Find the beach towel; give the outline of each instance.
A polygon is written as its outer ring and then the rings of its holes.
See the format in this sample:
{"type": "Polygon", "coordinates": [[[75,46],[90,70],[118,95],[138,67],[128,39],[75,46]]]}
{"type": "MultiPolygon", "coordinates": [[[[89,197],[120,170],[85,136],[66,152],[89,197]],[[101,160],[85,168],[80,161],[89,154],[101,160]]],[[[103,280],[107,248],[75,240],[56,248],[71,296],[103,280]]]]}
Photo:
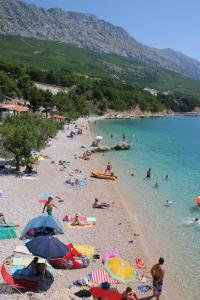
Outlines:
{"type": "Polygon", "coordinates": [[[107,282],[111,284],[115,284],[119,283],[115,280],[111,278],[110,277],[108,273],[104,270],[93,270],[91,274],[92,274],[92,282],[100,284],[104,282],[107,282]]]}
{"type": "Polygon", "coordinates": [[[95,248],[89,245],[74,245],[74,248],[83,255],[86,255],[87,258],[92,259],[93,259],[94,253],[95,253],[94,249],[95,248]]]}
{"type": "Polygon", "coordinates": [[[35,180],[38,178],[36,176],[32,176],[26,175],[27,176],[23,176],[22,179],[27,180],[35,180]]]}
{"type": "Polygon", "coordinates": [[[92,287],[90,291],[93,296],[98,298],[102,298],[108,300],[121,300],[122,298],[122,294],[121,294],[117,291],[111,290],[107,290],[100,288],[96,287],[92,287]]]}
{"type": "Polygon", "coordinates": [[[145,293],[152,289],[152,287],[148,285],[143,286],[143,285],[139,286],[137,288],[140,292],[145,293]]]}
{"type": "MultiPolygon", "coordinates": [[[[40,199],[39,198],[38,203],[42,204],[46,204],[47,200],[48,199],[40,199]]],[[[51,201],[51,203],[55,204],[54,201],[51,201]]]]}
{"type": "MultiPolygon", "coordinates": [[[[80,222],[83,223],[87,223],[87,217],[86,216],[82,216],[80,217],[79,218],[80,222]]],[[[70,223],[74,221],[74,217],[70,216],[68,216],[69,220],[70,223]]]]}
{"type": "MultiPolygon", "coordinates": [[[[31,268],[27,268],[27,269],[23,266],[13,266],[12,269],[11,274],[14,275],[18,275],[29,276],[33,275],[32,270],[31,268]]],[[[48,268],[47,271],[51,273],[54,271],[50,268],[48,268]]]]}
{"type": "Polygon", "coordinates": [[[19,253],[28,254],[26,255],[31,255],[31,253],[26,246],[22,245],[18,245],[15,249],[14,252],[19,253]]]}
{"type": "MultiPolygon", "coordinates": [[[[15,227],[0,227],[0,240],[9,239],[15,238],[17,237],[17,233],[15,227]]],[[[15,225],[14,223],[10,223],[10,225],[15,225]]]]}
{"type": "MultiPolygon", "coordinates": [[[[94,217],[90,217],[83,216],[79,217],[80,222],[83,223],[96,223],[96,218],[94,217]]],[[[68,221],[69,222],[72,223],[74,221],[74,217],[70,216],[68,216],[68,221]]],[[[64,217],[63,220],[65,222],[67,222],[66,220],[67,218],[64,217]]]]}
{"type": "Polygon", "coordinates": [[[69,224],[67,224],[69,228],[89,228],[93,226],[93,224],[87,224],[79,225],[75,225],[75,226],[68,223],[69,224]]]}
{"type": "MultiPolygon", "coordinates": [[[[13,260],[13,266],[20,266],[25,267],[23,266],[28,266],[30,263],[34,258],[33,256],[31,257],[14,257],[13,260]]],[[[47,266],[51,266],[46,262],[46,260],[42,258],[39,258],[38,262],[41,263],[46,263],[47,266]]]]}

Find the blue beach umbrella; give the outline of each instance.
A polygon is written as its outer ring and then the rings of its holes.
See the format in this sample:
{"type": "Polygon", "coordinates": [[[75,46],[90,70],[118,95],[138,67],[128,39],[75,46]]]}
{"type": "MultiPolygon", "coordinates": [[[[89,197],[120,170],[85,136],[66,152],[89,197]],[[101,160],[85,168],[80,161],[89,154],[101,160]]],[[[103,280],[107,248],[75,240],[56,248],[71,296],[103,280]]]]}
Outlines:
{"type": "Polygon", "coordinates": [[[69,250],[66,245],[56,238],[51,236],[41,236],[43,237],[38,237],[26,243],[26,246],[31,253],[35,256],[38,256],[46,259],[50,259],[63,258],[69,251],[69,250]]]}
{"type": "Polygon", "coordinates": [[[47,227],[54,230],[55,234],[64,234],[64,231],[62,226],[58,220],[52,216],[48,215],[42,215],[37,217],[36,217],[30,220],[26,226],[25,227],[22,233],[22,237],[26,236],[26,235],[31,229],[35,229],[43,227],[43,228],[47,228],[47,227]]]}

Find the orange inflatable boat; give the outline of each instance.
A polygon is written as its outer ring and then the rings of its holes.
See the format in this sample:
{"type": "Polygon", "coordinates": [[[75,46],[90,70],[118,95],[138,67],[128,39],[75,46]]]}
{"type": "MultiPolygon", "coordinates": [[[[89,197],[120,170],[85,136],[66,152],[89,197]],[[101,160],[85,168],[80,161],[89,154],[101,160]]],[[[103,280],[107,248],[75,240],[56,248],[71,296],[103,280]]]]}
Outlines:
{"type": "Polygon", "coordinates": [[[91,172],[91,177],[93,177],[101,179],[112,180],[116,180],[117,178],[117,176],[113,175],[106,174],[98,172],[91,172]]]}

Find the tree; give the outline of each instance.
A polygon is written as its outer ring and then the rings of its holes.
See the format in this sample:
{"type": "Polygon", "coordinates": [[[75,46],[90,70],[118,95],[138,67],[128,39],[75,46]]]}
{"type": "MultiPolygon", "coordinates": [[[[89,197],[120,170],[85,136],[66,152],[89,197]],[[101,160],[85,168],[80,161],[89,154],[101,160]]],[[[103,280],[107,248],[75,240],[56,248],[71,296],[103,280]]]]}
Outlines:
{"type": "Polygon", "coordinates": [[[1,139],[1,143],[0,148],[4,151],[6,151],[11,154],[15,160],[16,164],[16,170],[19,171],[21,162],[30,158],[32,149],[39,150],[44,147],[46,142],[50,136],[55,136],[59,128],[59,124],[51,120],[45,120],[40,118],[33,115],[18,115],[6,118],[3,124],[0,129],[1,139]]]}

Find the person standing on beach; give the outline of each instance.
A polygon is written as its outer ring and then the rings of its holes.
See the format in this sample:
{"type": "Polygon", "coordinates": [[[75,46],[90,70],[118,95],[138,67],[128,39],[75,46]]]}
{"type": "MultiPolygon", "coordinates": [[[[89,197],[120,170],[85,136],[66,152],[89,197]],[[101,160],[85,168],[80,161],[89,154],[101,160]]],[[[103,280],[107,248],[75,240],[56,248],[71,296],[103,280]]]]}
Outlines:
{"type": "Polygon", "coordinates": [[[48,199],[43,208],[43,212],[44,214],[46,208],[47,214],[52,216],[53,207],[57,208],[55,204],[51,201],[53,201],[53,198],[52,197],[48,197],[48,199]]]}
{"type": "Polygon", "coordinates": [[[151,178],[151,169],[150,167],[147,171],[146,178],[151,178]]]}
{"type": "Polygon", "coordinates": [[[112,166],[110,162],[108,162],[106,168],[105,173],[106,175],[108,171],[109,176],[111,174],[112,166]]]}
{"type": "Polygon", "coordinates": [[[158,262],[158,263],[154,265],[151,269],[151,273],[153,280],[153,297],[156,297],[156,300],[159,300],[160,296],[162,292],[163,284],[163,280],[165,272],[164,268],[162,266],[164,263],[164,259],[161,257],[158,262]]]}

